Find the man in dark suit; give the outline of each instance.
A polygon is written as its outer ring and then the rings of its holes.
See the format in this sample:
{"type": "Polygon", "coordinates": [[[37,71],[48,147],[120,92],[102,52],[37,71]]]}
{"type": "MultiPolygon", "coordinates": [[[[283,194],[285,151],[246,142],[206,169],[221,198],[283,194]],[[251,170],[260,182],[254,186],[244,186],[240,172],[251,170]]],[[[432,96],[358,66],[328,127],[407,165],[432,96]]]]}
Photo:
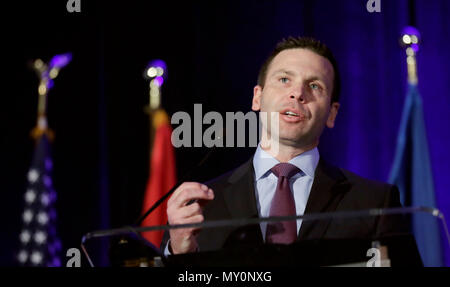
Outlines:
{"type": "MultiPolygon", "coordinates": [[[[278,123],[275,128],[269,121],[264,123],[262,137],[254,156],[240,167],[205,184],[193,182],[183,183],[174,193],[168,202],[167,213],[169,224],[181,224],[215,220],[275,216],[394,207],[400,206],[398,189],[394,186],[365,179],[348,171],[330,165],[320,157],[317,147],[324,127],[333,128],[339,108],[339,76],[336,62],[331,52],[325,45],[314,39],[291,37],[280,42],[261,68],[258,79],[258,83],[254,88],[252,110],[269,113],[276,113],[278,123]]],[[[253,234],[258,241],[287,244],[299,239],[336,238],[372,236],[384,232],[377,217],[369,217],[362,220],[351,221],[344,229],[337,221],[305,222],[299,221],[279,225],[273,224],[260,224],[253,234]]],[[[221,228],[198,230],[191,228],[170,230],[170,242],[164,241],[166,253],[178,254],[199,251],[220,249],[234,229],[221,228]]]]}

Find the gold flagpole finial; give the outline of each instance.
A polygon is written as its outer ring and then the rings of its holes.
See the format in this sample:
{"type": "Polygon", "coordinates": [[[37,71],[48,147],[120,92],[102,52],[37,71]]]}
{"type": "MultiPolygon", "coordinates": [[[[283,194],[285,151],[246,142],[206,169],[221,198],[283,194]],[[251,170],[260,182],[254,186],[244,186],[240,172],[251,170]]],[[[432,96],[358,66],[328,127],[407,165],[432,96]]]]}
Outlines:
{"type": "Polygon", "coordinates": [[[149,104],[147,108],[147,112],[151,113],[151,112],[156,110],[160,108],[161,104],[161,88],[164,81],[167,77],[167,66],[164,61],[156,59],[158,60],[153,60],[149,62],[145,71],[144,78],[150,80],[149,87],[149,104]]]}
{"type": "Polygon", "coordinates": [[[407,61],[408,83],[413,85],[417,85],[418,81],[417,70],[417,64],[416,55],[419,50],[420,34],[418,30],[412,26],[408,26],[403,29],[402,36],[400,40],[400,44],[406,49],[407,61]]]}
{"type": "Polygon", "coordinates": [[[153,147],[153,143],[156,129],[157,129],[161,122],[168,121],[167,116],[164,111],[160,108],[161,104],[161,88],[163,84],[165,79],[167,79],[167,66],[165,62],[158,59],[156,59],[149,62],[145,70],[144,74],[144,78],[150,81],[149,86],[149,101],[148,105],[144,109],[149,116],[149,141],[150,159],[151,159],[153,147]]]}
{"type": "Polygon", "coordinates": [[[44,63],[41,59],[37,59],[33,62],[32,67],[37,74],[39,78],[38,94],[39,96],[38,102],[37,121],[36,126],[31,132],[32,137],[35,139],[39,138],[44,132],[48,136],[51,141],[54,137],[54,133],[48,128],[47,121],[46,113],[47,103],[47,97],[48,93],[53,86],[54,85],[53,80],[59,75],[59,70],[68,64],[71,60],[71,53],[65,53],[67,54],[56,55],[51,59],[49,63],[44,63]]]}

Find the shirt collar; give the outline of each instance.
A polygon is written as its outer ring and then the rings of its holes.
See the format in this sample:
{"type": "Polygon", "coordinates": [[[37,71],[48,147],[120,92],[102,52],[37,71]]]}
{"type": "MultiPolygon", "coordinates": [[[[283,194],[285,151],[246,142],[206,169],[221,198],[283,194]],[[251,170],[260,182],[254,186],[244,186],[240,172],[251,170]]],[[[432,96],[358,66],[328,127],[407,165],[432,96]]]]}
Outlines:
{"type": "MultiPolygon", "coordinates": [[[[313,149],[305,152],[289,160],[289,164],[290,163],[296,166],[309,177],[314,178],[315,170],[319,161],[319,153],[317,147],[313,149]]],[[[267,174],[271,168],[280,162],[265,151],[258,145],[258,146],[253,159],[253,163],[255,172],[256,181],[267,174]]]]}

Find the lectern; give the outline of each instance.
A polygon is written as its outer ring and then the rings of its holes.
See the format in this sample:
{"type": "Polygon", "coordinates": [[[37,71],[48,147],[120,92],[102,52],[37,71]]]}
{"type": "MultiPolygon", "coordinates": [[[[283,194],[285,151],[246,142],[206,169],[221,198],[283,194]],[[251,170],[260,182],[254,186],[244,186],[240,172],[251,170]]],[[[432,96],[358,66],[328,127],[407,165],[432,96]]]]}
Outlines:
{"type": "Polygon", "coordinates": [[[438,221],[445,233],[446,244],[450,246],[450,242],[445,221],[442,215],[434,209],[419,207],[359,210],[329,213],[307,214],[299,216],[283,217],[227,219],[186,225],[135,227],[130,226],[122,228],[90,232],[83,237],[82,248],[87,259],[92,266],[104,266],[95,255],[96,245],[108,246],[109,251],[108,266],[189,267],[256,267],[337,266],[385,267],[408,266],[435,266],[431,264],[425,264],[422,260],[424,249],[417,245],[410,224],[412,219],[419,216],[431,222],[438,221]],[[173,228],[191,228],[200,227],[200,232],[208,231],[212,234],[226,234],[224,239],[211,238],[217,241],[207,246],[200,245],[198,252],[176,255],[171,255],[166,246],[156,247],[147,241],[140,235],[144,232],[167,231],[173,228]],[[290,220],[301,221],[301,227],[314,231],[315,226],[323,226],[320,233],[311,232],[291,244],[266,244],[260,230],[263,224],[275,224],[290,220]]]}

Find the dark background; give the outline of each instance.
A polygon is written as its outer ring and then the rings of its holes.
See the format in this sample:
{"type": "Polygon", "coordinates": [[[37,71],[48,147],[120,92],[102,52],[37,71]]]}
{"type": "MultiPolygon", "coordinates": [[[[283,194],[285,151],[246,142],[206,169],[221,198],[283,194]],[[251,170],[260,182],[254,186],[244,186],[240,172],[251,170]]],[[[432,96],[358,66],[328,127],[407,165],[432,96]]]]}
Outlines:
{"type": "MultiPolygon", "coordinates": [[[[139,216],[148,173],[149,158],[148,117],[143,110],[148,101],[148,83],[142,76],[148,61],[155,58],[165,59],[170,76],[163,86],[162,105],[170,115],[178,111],[185,111],[193,115],[193,103],[202,103],[204,112],[249,111],[253,90],[260,65],[278,40],[289,35],[310,35],[324,41],[334,52],[339,64],[342,80],[342,94],[341,107],[335,129],[325,132],[320,147],[321,155],[331,162],[372,179],[387,181],[395,150],[396,137],[406,91],[406,58],[398,43],[402,27],[414,23],[422,34],[423,42],[418,57],[419,90],[422,94],[438,207],[450,218],[449,173],[450,147],[449,82],[450,4],[447,0],[419,1],[382,1],[382,13],[367,13],[365,0],[325,1],[145,1],[121,1],[117,3],[81,0],[81,13],[67,13],[66,1],[2,4],[2,19],[3,73],[0,120],[1,133],[0,166],[2,202],[0,206],[1,240],[0,265],[14,265],[13,252],[18,246],[26,178],[33,151],[33,142],[29,133],[36,123],[38,77],[26,66],[29,61],[38,58],[48,61],[55,53],[73,52],[73,61],[62,70],[48,99],[48,121],[56,136],[53,146],[54,172],[54,186],[57,191],[58,229],[65,249],[79,246],[82,234],[96,229],[122,226],[131,223],[139,216]]],[[[216,151],[195,180],[203,181],[239,165],[252,155],[253,148],[223,148],[216,151]]],[[[207,148],[178,148],[176,152],[178,176],[182,176],[206,154],[207,148]]],[[[449,266],[450,256],[447,246],[446,261],[449,266]]]]}

